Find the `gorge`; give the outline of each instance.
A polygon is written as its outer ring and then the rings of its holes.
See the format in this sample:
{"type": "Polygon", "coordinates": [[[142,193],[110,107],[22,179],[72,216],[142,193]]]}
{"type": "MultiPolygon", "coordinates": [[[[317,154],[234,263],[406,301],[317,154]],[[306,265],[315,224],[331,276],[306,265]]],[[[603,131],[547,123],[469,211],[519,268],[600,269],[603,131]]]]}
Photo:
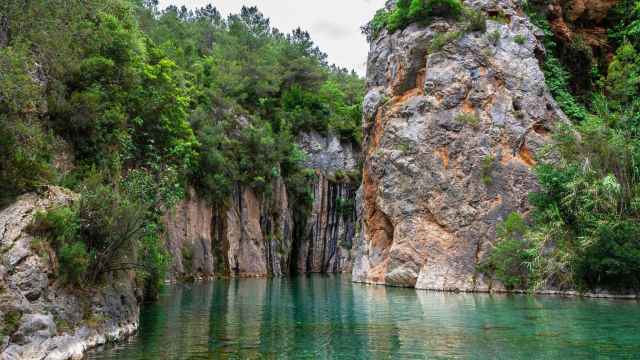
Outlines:
{"type": "Polygon", "coordinates": [[[487,360],[505,352],[513,359],[586,356],[627,357],[638,353],[636,328],[640,282],[640,156],[637,127],[640,63],[639,8],[625,1],[390,0],[363,29],[370,45],[365,78],[332,64],[303,29],[281,34],[254,6],[224,19],[215,7],[158,9],[157,1],[110,0],[106,2],[38,0],[23,5],[12,1],[0,7],[0,291],[0,359],[62,359],[87,357],[93,359],[248,357],[305,358],[466,358],[472,353],[487,360]],[[541,298],[540,294],[600,297],[608,300],[541,298]]]}

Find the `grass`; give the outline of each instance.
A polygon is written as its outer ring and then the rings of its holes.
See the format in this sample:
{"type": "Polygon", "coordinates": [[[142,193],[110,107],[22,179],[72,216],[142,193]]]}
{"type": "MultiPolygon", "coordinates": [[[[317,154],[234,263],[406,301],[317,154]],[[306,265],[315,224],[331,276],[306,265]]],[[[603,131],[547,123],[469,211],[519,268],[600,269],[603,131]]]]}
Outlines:
{"type": "Polygon", "coordinates": [[[395,145],[395,149],[403,153],[408,153],[411,149],[411,145],[408,144],[404,142],[402,142],[395,145]]]}
{"type": "Polygon", "coordinates": [[[97,329],[100,326],[105,323],[107,319],[105,315],[103,314],[96,314],[92,313],[86,318],[85,322],[88,327],[93,329],[97,329]]]}
{"type": "Polygon", "coordinates": [[[487,16],[482,12],[469,8],[465,8],[464,12],[464,16],[468,19],[468,23],[466,29],[469,32],[478,32],[485,33],[487,29],[486,20],[487,22],[487,16]]]}
{"type": "Polygon", "coordinates": [[[500,11],[490,16],[489,19],[493,21],[497,22],[501,24],[509,24],[510,20],[509,18],[504,12],[500,11]]]}
{"type": "Polygon", "coordinates": [[[514,37],[514,41],[515,43],[520,45],[524,45],[526,41],[526,37],[523,35],[519,34],[514,37]]]}
{"type": "Polygon", "coordinates": [[[469,125],[475,128],[480,124],[480,117],[473,113],[461,113],[456,116],[455,120],[460,123],[464,124],[469,125]]]}
{"type": "Polygon", "coordinates": [[[0,336],[10,336],[18,329],[20,321],[22,317],[22,312],[15,310],[9,310],[4,316],[3,323],[0,327],[0,336]]]}
{"type": "Polygon", "coordinates": [[[441,50],[448,44],[458,39],[462,36],[462,32],[458,31],[451,31],[453,32],[439,33],[433,38],[429,47],[429,52],[432,53],[437,52],[441,50]]]}
{"type": "Polygon", "coordinates": [[[481,168],[481,179],[482,183],[489,187],[493,182],[492,171],[493,173],[495,162],[495,157],[492,155],[487,155],[482,159],[481,168]]]}
{"type": "Polygon", "coordinates": [[[501,38],[502,35],[500,31],[498,30],[496,30],[488,34],[488,39],[490,43],[494,46],[496,46],[499,42],[501,38]]]}

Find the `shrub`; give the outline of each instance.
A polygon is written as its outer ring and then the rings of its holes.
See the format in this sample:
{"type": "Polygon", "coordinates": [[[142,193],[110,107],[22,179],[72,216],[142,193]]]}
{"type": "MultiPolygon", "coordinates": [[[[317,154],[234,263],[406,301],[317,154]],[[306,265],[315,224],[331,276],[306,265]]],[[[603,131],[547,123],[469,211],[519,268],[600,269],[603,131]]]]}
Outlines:
{"type": "Polygon", "coordinates": [[[427,7],[426,9],[425,2],[427,0],[412,0],[409,9],[408,16],[411,18],[416,19],[420,17],[423,17],[428,16],[427,7]]]}
{"type": "Polygon", "coordinates": [[[437,52],[441,50],[448,44],[459,39],[462,35],[462,33],[458,31],[452,31],[454,32],[439,33],[433,38],[429,47],[429,53],[433,53],[437,52]]]}
{"type": "Polygon", "coordinates": [[[349,199],[349,198],[338,197],[336,200],[336,212],[339,216],[343,217],[348,218],[352,217],[355,209],[355,201],[353,198],[349,199]]]}
{"type": "Polygon", "coordinates": [[[35,190],[38,186],[51,182],[55,177],[55,170],[52,164],[52,155],[55,151],[56,140],[54,136],[46,132],[37,121],[27,120],[17,118],[11,119],[7,118],[5,114],[0,114],[0,164],[0,207],[11,201],[15,197],[23,193],[35,190]]]}
{"type": "Polygon", "coordinates": [[[368,42],[378,37],[380,32],[385,28],[388,24],[390,13],[383,9],[379,9],[374,16],[374,17],[370,23],[362,27],[363,34],[367,35],[368,42]]]}
{"type": "Polygon", "coordinates": [[[80,241],[75,241],[73,242],[62,245],[58,252],[58,258],[60,267],[59,270],[62,279],[68,283],[76,285],[81,285],[88,271],[88,268],[90,264],[90,256],[87,251],[85,244],[80,241]]]}
{"type": "Polygon", "coordinates": [[[508,24],[510,21],[509,17],[501,10],[499,10],[490,16],[490,19],[493,21],[503,24],[508,24]]]}
{"type": "Polygon", "coordinates": [[[490,33],[489,33],[487,38],[492,45],[495,46],[499,43],[500,40],[502,35],[500,31],[498,30],[496,30],[490,33]]]}
{"type": "Polygon", "coordinates": [[[408,23],[409,19],[409,12],[410,0],[398,0],[395,10],[389,15],[388,22],[388,28],[389,32],[395,32],[395,31],[405,27],[408,23]]]}
{"type": "Polygon", "coordinates": [[[54,249],[58,249],[68,243],[75,241],[80,230],[80,221],[76,209],[66,206],[53,209],[46,212],[39,212],[34,216],[34,220],[28,230],[35,235],[46,235],[53,245],[54,249]]]}
{"type": "Polygon", "coordinates": [[[462,13],[463,8],[462,3],[458,0],[428,0],[426,3],[426,13],[430,16],[445,17],[457,19],[462,13]]]}
{"type": "Polygon", "coordinates": [[[469,125],[473,127],[477,127],[480,123],[480,118],[474,113],[461,113],[456,116],[455,120],[460,123],[469,125]]]}
{"type": "Polygon", "coordinates": [[[481,179],[483,183],[488,186],[493,183],[492,173],[494,169],[495,163],[495,157],[491,155],[487,155],[482,159],[481,168],[481,179]]]}
{"type": "Polygon", "coordinates": [[[362,29],[369,40],[375,39],[381,30],[386,26],[388,31],[392,33],[405,27],[414,22],[428,22],[430,18],[439,17],[458,19],[463,11],[462,3],[458,0],[399,0],[396,5],[395,9],[389,12],[383,9],[378,11],[371,22],[362,29]]]}
{"type": "Polygon", "coordinates": [[[515,43],[520,45],[524,45],[526,41],[526,37],[523,35],[519,34],[514,37],[514,41],[515,43]]]}
{"type": "Polygon", "coordinates": [[[487,29],[487,23],[486,25],[487,17],[483,12],[474,10],[474,9],[467,8],[464,12],[465,17],[468,22],[466,30],[470,32],[478,32],[485,33],[487,29]]]}
{"type": "Polygon", "coordinates": [[[4,313],[3,321],[0,325],[0,337],[5,336],[9,336],[13,334],[18,328],[23,314],[17,310],[11,310],[4,313]]]}
{"type": "Polygon", "coordinates": [[[163,243],[159,235],[160,229],[155,211],[155,202],[148,198],[142,198],[144,189],[137,181],[125,179],[122,183],[126,188],[104,184],[104,179],[99,175],[93,175],[83,183],[80,200],[71,206],[53,209],[45,213],[38,213],[29,229],[31,233],[48,238],[55,252],[60,264],[58,275],[66,282],[75,285],[96,284],[103,280],[105,275],[119,271],[135,270],[146,283],[145,290],[153,294],[162,283],[167,261],[163,243]]]}
{"type": "Polygon", "coordinates": [[[505,220],[497,225],[496,230],[497,242],[488,256],[479,266],[479,271],[492,275],[503,283],[507,289],[526,289],[528,285],[530,272],[526,264],[530,259],[528,251],[528,244],[523,238],[527,230],[527,227],[522,218],[518,213],[511,213],[505,220]]]}

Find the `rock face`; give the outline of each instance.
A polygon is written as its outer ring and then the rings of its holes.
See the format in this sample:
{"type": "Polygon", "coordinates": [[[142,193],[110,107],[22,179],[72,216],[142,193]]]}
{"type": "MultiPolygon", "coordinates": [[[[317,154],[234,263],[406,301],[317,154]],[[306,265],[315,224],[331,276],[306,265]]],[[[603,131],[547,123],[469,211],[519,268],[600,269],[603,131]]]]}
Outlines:
{"type": "Polygon", "coordinates": [[[356,184],[349,176],[357,172],[357,160],[359,155],[350,144],[341,141],[335,136],[323,136],[316,133],[302,134],[298,142],[307,155],[306,166],[316,170],[316,178],[313,184],[314,193],[311,209],[301,209],[299,204],[290,203],[286,185],[281,178],[273,181],[268,192],[260,195],[251,189],[237,186],[224,208],[214,208],[192,190],[187,198],[165,216],[167,235],[166,243],[173,260],[171,273],[174,279],[186,277],[236,276],[241,277],[266,276],[279,276],[297,272],[333,272],[350,271],[350,254],[351,242],[355,229],[354,201],[356,184]]]}
{"type": "Polygon", "coordinates": [[[618,0],[554,0],[549,3],[548,7],[550,18],[550,25],[556,37],[565,43],[570,44],[578,37],[582,39],[585,43],[594,48],[607,48],[608,36],[608,32],[606,26],[602,23],[606,19],[610,9],[618,3],[618,0]]]}
{"type": "Polygon", "coordinates": [[[495,225],[512,212],[526,213],[529,209],[526,196],[537,186],[532,170],[535,152],[548,141],[548,133],[556,121],[565,119],[546,88],[538,58],[545,54],[538,37],[539,32],[512,2],[476,0],[464,3],[490,15],[499,13],[509,20],[504,23],[488,20],[486,33],[466,32],[463,24],[441,20],[423,28],[415,24],[393,34],[383,33],[372,43],[368,61],[367,80],[368,92],[364,101],[365,155],[363,187],[363,235],[356,240],[353,281],[439,290],[487,291],[496,286],[476,272],[476,265],[486,254],[495,238],[495,225]],[[430,46],[436,36],[457,31],[461,33],[440,49],[430,46]]]}
{"type": "Polygon", "coordinates": [[[306,224],[298,224],[304,231],[301,237],[297,239],[295,253],[294,253],[296,264],[295,270],[300,273],[325,273],[350,272],[352,260],[351,255],[352,242],[356,231],[356,224],[355,201],[356,189],[354,183],[336,182],[329,179],[323,173],[319,173],[318,178],[314,185],[314,200],[310,216],[306,220],[306,224]]]}
{"type": "Polygon", "coordinates": [[[288,274],[289,270],[289,254],[291,250],[293,234],[293,222],[285,185],[279,178],[271,186],[270,196],[256,194],[253,190],[238,186],[229,200],[230,205],[222,209],[212,207],[191,188],[187,199],[178,204],[176,208],[165,215],[167,234],[166,244],[172,259],[171,275],[175,278],[193,277],[204,278],[220,275],[229,275],[245,277],[288,274]]]}
{"type": "Polygon", "coordinates": [[[28,194],[21,197],[12,205],[0,211],[0,359],[56,359],[79,358],[86,349],[133,332],[137,327],[139,304],[132,274],[120,274],[121,277],[111,279],[105,287],[98,289],[69,290],[54,278],[57,262],[54,251],[45,243],[37,240],[26,231],[36,212],[68,204],[75,198],[74,194],[61,188],[49,187],[40,194],[28,194]]]}

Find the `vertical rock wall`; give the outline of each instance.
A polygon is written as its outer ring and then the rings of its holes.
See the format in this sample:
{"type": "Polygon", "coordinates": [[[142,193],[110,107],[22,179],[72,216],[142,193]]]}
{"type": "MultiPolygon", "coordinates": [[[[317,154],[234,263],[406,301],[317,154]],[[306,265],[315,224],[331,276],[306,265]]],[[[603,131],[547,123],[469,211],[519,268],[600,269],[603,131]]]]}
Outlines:
{"type": "Polygon", "coordinates": [[[314,186],[314,202],[310,216],[306,220],[306,224],[300,224],[304,229],[304,234],[296,242],[297,247],[294,254],[296,262],[296,270],[300,273],[320,273],[351,272],[351,250],[356,228],[355,197],[356,185],[350,183],[330,181],[325,174],[319,174],[314,186]]]}
{"type": "Polygon", "coordinates": [[[363,198],[364,233],[356,242],[353,281],[440,290],[488,291],[493,285],[476,272],[476,267],[495,241],[495,225],[513,211],[525,213],[529,210],[526,196],[538,186],[531,167],[536,163],[534,155],[549,139],[549,133],[556,121],[565,119],[546,87],[539,61],[544,55],[539,32],[514,2],[475,0],[464,3],[491,16],[498,14],[506,21],[488,21],[486,33],[465,31],[464,24],[438,19],[426,27],[414,25],[393,34],[383,33],[372,43],[368,61],[367,80],[368,91],[364,105],[364,124],[365,128],[363,198]],[[451,40],[439,49],[431,46],[433,39],[447,33],[451,40]]]}
{"type": "Polygon", "coordinates": [[[273,180],[269,190],[260,194],[249,188],[237,186],[225,207],[214,208],[192,190],[187,198],[166,215],[164,221],[167,231],[166,243],[172,259],[171,277],[175,279],[188,277],[235,276],[243,277],[264,276],[279,276],[297,272],[339,272],[351,270],[351,244],[355,231],[355,197],[358,154],[350,144],[341,141],[335,136],[324,136],[316,133],[302,134],[298,141],[307,155],[306,166],[316,170],[317,176],[313,184],[313,202],[310,209],[300,209],[301,204],[290,203],[286,185],[282,179],[273,180]]]}

